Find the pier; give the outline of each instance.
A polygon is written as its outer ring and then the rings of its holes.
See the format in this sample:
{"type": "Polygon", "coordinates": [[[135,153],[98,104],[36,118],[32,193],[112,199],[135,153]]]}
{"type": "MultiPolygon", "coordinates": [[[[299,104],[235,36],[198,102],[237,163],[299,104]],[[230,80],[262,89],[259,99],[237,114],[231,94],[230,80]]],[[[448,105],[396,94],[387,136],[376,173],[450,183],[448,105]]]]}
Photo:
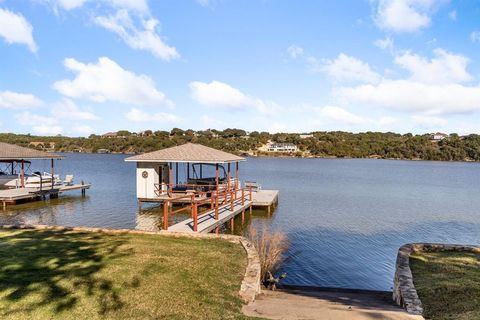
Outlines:
{"type": "Polygon", "coordinates": [[[143,203],[161,203],[163,207],[163,230],[174,232],[183,232],[206,233],[214,231],[218,234],[220,226],[229,222],[232,230],[234,226],[234,220],[237,215],[241,215],[244,222],[246,209],[251,214],[253,207],[266,208],[269,215],[278,202],[278,190],[261,190],[248,182],[242,187],[239,177],[239,163],[247,159],[198,144],[187,143],[182,145],[131,157],[124,160],[137,163],[137,197],[140,208],[143,203]],[[175,213],[190,213],[190,218],[170,226],[170,219],[175,213]]]}
{"type": "Polygon", "coordinates": [[[0,201],[2,205],[3,210],[6,210],[7,205],[13,205],[22,202],[32,201],[45,199],[48,197],[51,199],[57,198],[59,194],[66,192],[77,190],[80,190],[82,196],[86,196],[86,190],[92,186],[89,184],[75,184],[73,185],[64,185],[56,187],[43,190],[35,190],[24,188],[10,189],[0,190],[0,201]]]}
{"type": "Polygon", "coordinates": [[[4,168],[0,169],[0,200],[3,210],[6,210],[7,205],[11,205],[23,202],[43,200],[48,197],[51,199],[57,198],[59,194],[66,192],[77,190],[81,190],[81,195],[85,196],[87,190],[92,185],[83,183],[79,184],[73,184],[73,175],[67,175],[65,181],[60,180],[59,175],[55,173],[54,161],[63,159],[64,157],[56,154],[0,142],[0,163],[4,168]],[[48,160],[50,163],[50,172],[35,172],[28,174],[32,160],[48,160]]]}

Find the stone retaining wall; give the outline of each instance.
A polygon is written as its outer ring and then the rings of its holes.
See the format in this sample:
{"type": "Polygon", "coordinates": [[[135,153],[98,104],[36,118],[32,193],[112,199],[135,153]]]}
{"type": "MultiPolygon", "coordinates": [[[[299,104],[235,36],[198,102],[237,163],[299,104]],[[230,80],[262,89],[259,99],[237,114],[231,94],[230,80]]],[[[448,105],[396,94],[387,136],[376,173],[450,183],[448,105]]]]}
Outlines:
{"type": "Polygon", "coordinates": [[[394,279],[393,296],[393,300],[399,305],[405,308],[409,313],[421,315],[423,312],[422,304],[419,298],[413,282],[413,278],[409,264],[410,255],[415,252],[422,251],[432,252],[445,251],[463,251],[480,253],[480,246],[468,245],[441,244],[427,243],[415,243],[413,244],[406,244],[399,248],[396,263],[396,270],[394,279]]]}
{"type": "Polygon", "coordinates": [[[260,279],[261,273],[260,260],[256,249],[253,243],[244,237],[232,235],[224,235],[188,233],[175,233],[167,231],[145,231],[126,229],[93,228],[85,227],[67,227],[59,226],[37,225],[0,225],[0,229],[23,229],[44,230],[67,231],[90,232],[97,232],[113,234],[141,234],[158,235],[174,237],[184,237],[202,239],[220,239],[234,243],[241,244],[247,255],[247,265],[245,274],[239,292],[240,298],[246,303],[253,302],[261,290],[261,284],[260,279]]]}

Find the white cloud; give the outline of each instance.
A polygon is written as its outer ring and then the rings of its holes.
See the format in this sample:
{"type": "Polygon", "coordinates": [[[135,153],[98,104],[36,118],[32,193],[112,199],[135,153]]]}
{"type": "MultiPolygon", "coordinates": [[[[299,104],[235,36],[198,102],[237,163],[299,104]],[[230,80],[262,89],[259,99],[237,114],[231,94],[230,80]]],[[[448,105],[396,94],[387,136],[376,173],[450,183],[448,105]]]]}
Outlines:
{"type": "Polygon", "coordinates": [[[139,105],[150,105],[155,106],[164,105],[173,106],[172,102],[167,99],[163,93],[156,89],[153,80],[145,75],[137,75],[130,71],[124,69],[115,62],[107,57],[100,57],[97,63],[84,64],[72,58],[68,58],[64,60],[65,67],[76,74],[74,80],[63,80],[55,82],[53,86],[58,92],[65,96],[72,98],[85,98],[96,102],[115,101],[128,104],[139,105]]]}
{"type": "Polygon", "coordinates": [[[393,109],[411,112],[420,112],[430,114],[453,114],[474,112],[480,110],[480,86],[465,86],[458,84],[429,84],[405,80],[385,80],[377,85],[364,85],[353,87],[345,87],[337,89],[337,94],[344,102],[357,103],[362,103],[366,105],[393,109]]]}
{"type": "Polygon", "coordinates": [[[35,126],[33,126],[32,129],[35,134],[41,135],[52,136],[62,134],[63,130],[63,128],[59,126],[39,125],[35,126]]]}
{"type": "Polygon", "coordinates": [[[94,22],[98,25],[106,29],[117,34],[129,46],[134,49],[146,50],[151,52],[156,57],[167,61],[181,57],[180,56],[176,49],[166,44],[157,33],[156,31],[159,21],[153,18],[146,19],[140,18],[139,26],[136,26],[129,13],[127,10],[118,10],[115,15],[95,17],[94,22]]]}
{"type": "Polygon", "coordinates": [[[177,116],[173,114],[162,112],[151,114],[143,111],[137,108],[131,108],[126,115],[127,119],[133,122],[149,122],[172,123],[178,123],[181,119],[177,116]]]}
{"type": "Polygon", "coordinates": [[[303,48],[295,45],[292,45],[287,48],[287,52],[290,56],[291,58],[295,59],[299,57],[303,56],[304,52],[303,48]]]}
{"type": "Polygon", "coordinates": [[[457,11],[455,10],[453,10],[449,12],[448,15],[448,16],[451,20],[456,21],[457,19],[457,11]]]}
{"type": "Polygon", "coordinates": [[[38,48],[34,40],[32,35],[33,29],[30,23],[26,20],[24,16],[5,9],[0,8],[0,36],[4,38],[6,42],[10,44],[15,43],[23,44],[27,46],[32,52],[36,52],[38,48]]]}
{"type": "Polygon", "coordinates": [[[192,99],[203,105],[214,107],[218,107],[234,109],[242,109],[250,107],[255,108],[259,111],[265,113],[271,113],[281,108],[280,106],[273,102],[268,102],[261,99],[249,96],[245,94],[238,89],[233,87],[228,84],[214,80],[209,83],[196,81],[189,83],[192,99]]]}
{"type": "Polygon", "coordinates": [[[58,119],[64,119],[76,121],[98,120],[100,119],[94,114],[90,112],[80,110],[77,106],[71,99],[63,98],[61,102],[55,104],[52,108],[51,112],[53,116],[58,119]]]}
{"type": "Polygon", "coordinates": [[[382,29],[397,32],[413,32],[429,26],[431,23],[431,15],[438,4],[446,1],[424,0],[379,0],[375,2],[376,6],[375,19],[376,24],[382,29]]]}
{"type": "Polygon", "coordinates": [[[16,114],[15,117],[18,123],[19,124],[25,126],[40,126],[38,125],[52,126],[56,125],[58,121],[56,118],[37,115],[31,113],[27,111],[26,111],[19,114],[16,114]]]}
{"type": "Polygon", "coordinates": [[[78,8],[83,6],[87,1],[88,0],[57,0],[56,2],[56,6],[57,5],[65,10],[70,10],[78,8]]]}
{"type": "Polygon", "coordinates": [[[480,31],[473,31],[472,33],[471,31],[470,38],[471,42],[474,43],[480,42],[480,31]]]}
{"type": "Polygon", "coordinates": [[[21,109],[38,107],[44,105],[43,101],[31,94],[18,93],[10,91],[4,91],[0,93],[0,108],[21,109]]]}
{"type": "Polygon", "coordinates": [[[466,68],[470,60],[466,57],[458,54],[453,54],[441,49],[434,49],[434,58],[428,59],[419,55],[408,52],[395,58],[395,63],[401,67],[407,70],[411,73],[411,80],[426,83],[451,83],[466,82],[472,80],[472,76],[467,72],[466,68]]]}
{"type": "Polygon", "coordinates": [[[342,53],[334,60],[325,60],[321,70],[336,81],[340,81],[344,80],[349,81],[356,81],[372,83],[379,81],[380,75],[373,71],[369,65],[369,64],[358,59],[347,55],[342,53]]]}
{"type": "Polygon", "coordinates": [[[391,37],[387,37],[383,39],[379,39],[375,41],[374,40],[374,45],[378,47],[383,50],[392,51],[394,47],[394,42],[392,38],[391,37]]]}
{"type": "Polygon", "coordinates": [[[362,117],[352,113],[345,109],[340,107],[334,106],[326,106],[316,109],[317,113],[324,117],[334,121],[338,123],[350,125],[357,125],[365,122],[367,120],[362,117]]]}
{"type": "Polygon", "coordinates": [[[346,104],[352,103],[356,105],[360,104],[428,115],[470,113],[480,110],[480,86],[476,85],[467,86],[462,84],[473,79],[466,69],[470,59],[461,55],[449,53],[441,49],[435,49],[434,58],[430,59],[408,52],[395,58],[395,63],[410,73],[409,77],[405,79],[383,79],[377,84],[369,84],[347,87],[340,87],[335,90],[336,96],[340,98],[341,103],[346,104]]]}
{"type": "Polygon", "coordinates": [[[415,115],[417,116],[412,116],[412,119],[414,123],[418,125],[422,128],[428,129],[444,127],[448,124],[447,120],[442,118],[429,116],[425,116],[415,115]]]}
{"type": "MultiPolygon", "coordinates": [[[[50,115],[43,115],[33,114],[30,112],[26,111],[16,114],[15,118],[18,124],[22,126],[29,126],[34,133],[44,135],[55,135],[63,133],[63,129],[59,124],[61,123],[72,128],[72,122],[81,121],[98,120],[99,118],[92,113],[80,110],[75,104],[74,102],[65,98],[63,100],[53,105],[50,111],[50,115]]],[[[76,124],[73,128],[73,132],[84,134],[93,132],[90,127],[86,125],[76,124]]]]}

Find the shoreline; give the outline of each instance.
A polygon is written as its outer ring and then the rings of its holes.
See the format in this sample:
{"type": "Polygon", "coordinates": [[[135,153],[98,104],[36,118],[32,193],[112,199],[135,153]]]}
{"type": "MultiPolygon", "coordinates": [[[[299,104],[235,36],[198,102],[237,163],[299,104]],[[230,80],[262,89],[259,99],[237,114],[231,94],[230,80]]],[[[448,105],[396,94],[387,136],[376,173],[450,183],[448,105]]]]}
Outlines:
{"type": "MultiPolygon", "coordinates": [[[[472,159],[460,160],[431,160],[414,158],[410,159],[406,158],[392,158],[370,157],[344,157],[330,156],[326,157],[320,156],[307,156],[285,155],[252,155],[239,152],[238,154],[248,158],[268,158],[293,159],[291,158],[300,159],[314,159],[337,160],[374,160],[397,161],[403,161],[426,162],[431,162],[454,163],[480,163],[480,161],[470,160],[472,159]]],[[[142,154],[147,152],[140,152],[136,153],[130,152],[111,152],[107,153],[89,152],[60,151],[51,151],[52,153],[71,154],[79,154],[102,155],[137,155],[142,154]]]]}

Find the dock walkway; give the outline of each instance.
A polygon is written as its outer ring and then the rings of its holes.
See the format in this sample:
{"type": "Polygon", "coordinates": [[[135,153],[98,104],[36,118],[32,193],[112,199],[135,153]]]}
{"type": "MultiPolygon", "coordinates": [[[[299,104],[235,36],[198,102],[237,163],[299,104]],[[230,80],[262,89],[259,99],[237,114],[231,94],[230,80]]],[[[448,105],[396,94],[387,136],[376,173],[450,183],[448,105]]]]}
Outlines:
{"type": "MultiPolygon", "coordinates": [[[[230,203],[223,205],[218,208],[218,220],[215,219],[215,210],[211,209],[204,213],[198,216],[197,233],[207,233],[226,223],[234,218],[240,213],[244,214],[245,210],[254,207],[259,207],[268,208],[268,214],[278,203],[278,198],[279,190],[260,190],[252,192],[252,199],[245,200],[243,204],[242,204],[240,192],[237,194],[237,198],[234,202],[233,210],[231,210],[231,205],[230,203]]],[[[174,232],[194,232],[194,219],[190,218],[173,225],[168,228],[169,231],[174,232]]]]}
{"type": "MultiPolygon", "coordinates": [[[[218,220],[215,219],[215,210],[210,210],[198,216],[198,233],[207,233],[213,230],[217,227],[222,225],[239,214],[243,212],[252,205],[252,202],[248,200],[244,201],[243,206],[241,200],[235,200],[234,205],[233,212],[229,203],[218,208],[218,220]]],[[[194,222],[192,218],[185,220],[180,222],[168,228],[168,230],[172,232],[194,232],[193,227],[194,222]]]]}
{"type": "Polygon", "coordinates": [[[55,198],[61,193],[76,190],[81,190],[83,196],[85,194],[85,190],[90,188],[91,184],[76,184],[72,185],[68,185],[56,186],[53,188],[49,188],[41,190],[37,189],[20,188],[14,189],[10,189],[0,190],[0,201],[2,204],[5,211],[7,204],[15,204],[20,201],[31,201],[39,199],[48,195],[51,198],[55,198]]]}

